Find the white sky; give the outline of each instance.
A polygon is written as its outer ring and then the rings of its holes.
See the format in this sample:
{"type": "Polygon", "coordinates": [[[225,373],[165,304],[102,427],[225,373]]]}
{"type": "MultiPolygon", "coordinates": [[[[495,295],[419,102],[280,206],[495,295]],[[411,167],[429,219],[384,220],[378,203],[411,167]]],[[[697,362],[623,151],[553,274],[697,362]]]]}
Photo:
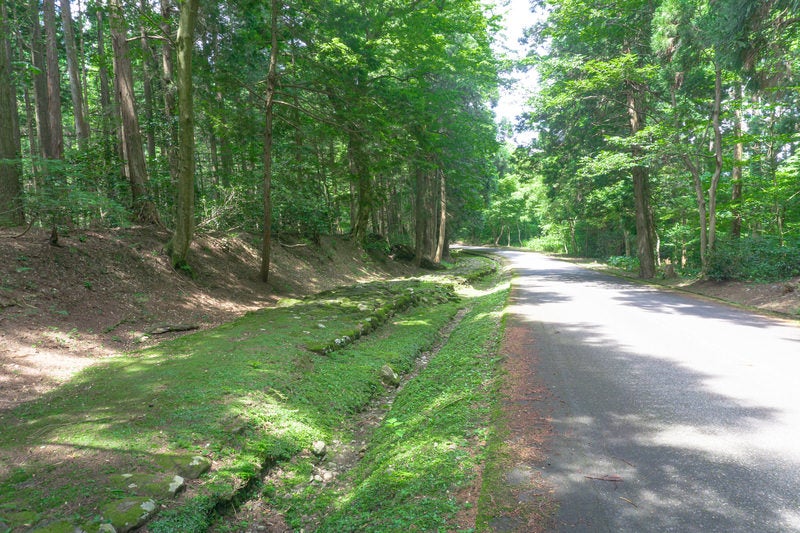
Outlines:
{"type": "MultiPolygon", "coordinates": [[[[523,35],[524,29],[532,26],[541,19],[541,15],[532,13],[530,6],[530,0],[510,0],[507,7],[499,9],[504,14],[505,30],[501,35],[501,41],[497,53],[506,54],[513,58],[520,58],[525,56],[528,48],[518,42],[523,35]]],[[[522,112],[525,102],[538,86],[536,73],[532,71],[521,73],[514,73],[511,77],[516,83],[508,90],[501,89],[500,96],[495,112],[498,122],[503,119],[507,119],[515,125],[517,116],[522,112]]],[[[530,134],[516,134],[515,139],[516,143],[523,143],[530,139],[530,134]]]]}

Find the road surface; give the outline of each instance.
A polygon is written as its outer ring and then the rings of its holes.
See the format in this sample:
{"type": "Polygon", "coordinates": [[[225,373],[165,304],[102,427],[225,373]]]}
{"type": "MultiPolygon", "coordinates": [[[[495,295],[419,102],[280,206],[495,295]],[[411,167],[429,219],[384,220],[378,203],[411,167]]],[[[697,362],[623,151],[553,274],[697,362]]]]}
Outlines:
{"type": "Polygon", "coordinates": [[[508,323],[529,328],[538,368],[534,369],[552,397],[540,405],[551,418],[555,435],[548,444],[548,460],[535,466],[550,484],[559,503],[558,531],[623,532],[800,532],[800,328],[797,324],[768,318],[690,296],[646,287],[532,253],[500,251],[513,264],[516,274],[508,323]]]}

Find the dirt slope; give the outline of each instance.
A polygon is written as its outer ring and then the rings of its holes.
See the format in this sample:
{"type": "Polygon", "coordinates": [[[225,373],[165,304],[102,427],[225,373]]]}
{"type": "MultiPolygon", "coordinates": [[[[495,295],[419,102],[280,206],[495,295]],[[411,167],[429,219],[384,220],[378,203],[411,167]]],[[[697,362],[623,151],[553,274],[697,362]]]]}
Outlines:
{"type": "Polygon", "coordinates": [[[205,329],[230,320],[250,310],[272,305],[282,296],[297,296],[359,281],[410,274],[410,267],[398,263],[374,261],[343,239],[325,239],[320,247],[297,244],[273,247],[271,281],[267,286],[258,280],[259,257],[255,239],[250,236],[203,235],[194,240],[190,260],[196,275],[193,279],[170,268],[162,247],[169,237],[166,231],[146,227],[97,231],[76,231],[61,239],[62,247],[49,246],[46,232],[33,231],[17,239],[18,230],[0,230],[0,418],[3,411],[54,388],[82,368],[123,351],[139,348],[182,333],[150,334],[156,327],[186,325],[205,329]]]}

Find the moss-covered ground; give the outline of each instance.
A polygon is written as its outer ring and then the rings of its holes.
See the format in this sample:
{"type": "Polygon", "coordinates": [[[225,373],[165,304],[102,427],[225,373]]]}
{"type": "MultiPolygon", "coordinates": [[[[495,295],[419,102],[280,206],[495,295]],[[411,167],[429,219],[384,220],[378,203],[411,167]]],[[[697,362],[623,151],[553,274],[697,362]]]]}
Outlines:
{"type": "MultiPolygon", "coordinates": [[[[5,417],[0,440],[0,531],[55,530],[72,525],[89,531],[101,529],[108,504],[136,495],[113,481],[121,474],[184,474],[179,466],[201,456],[211,467],[207,473],[186,473],[186,491],[176,499],[158,499],[159,517],[147,527],[152,531],[204,531],[227,502],[258,493],[262,473],[278,465],[304,467],[296,458],[307,454],[313,442],[347,439],[345,422],[386,391],[379,372],[387,364],[401,375],[414,369],[416,356],[433,345],[442,329],[460,309],[469,308],[460,325],[426,369],[403,389],[367,449],[363,462],[349,474],[348,491],[287,492],[282,501],[304,500],[316,510],[326,506],[328,519],[318,525],[321,531],[391,530],[413,520],[422,530],[444,528],[464,504],[453,496],[458,486],[469,481],[487,430],[487,388],[494,376],[494,345],[506,292],[483,280],[484,291],[457,295],[450,283],[458,278],[444,277],[447,282],[412,280],[372,283],[336,290],[251,313],[231,323],[183,337],[91,367],[41,399],[21,405],[5,417]]],[[[305,513],[299,505],[283,506],[289,524],[301,528],[305,513]]],[[[488,259],[470,258],[474,267],[486,268],[488,259]]],[[[276,497],[272,488],[263,493],[276,497]]]]}

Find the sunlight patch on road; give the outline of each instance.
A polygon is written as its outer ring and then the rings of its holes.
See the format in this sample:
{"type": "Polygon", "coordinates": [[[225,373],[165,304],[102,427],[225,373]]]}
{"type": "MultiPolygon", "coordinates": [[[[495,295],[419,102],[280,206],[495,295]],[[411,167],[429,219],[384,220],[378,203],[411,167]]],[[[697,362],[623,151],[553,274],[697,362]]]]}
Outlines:
{"type": "Polygon", "coordinates": [[[796,530],[800,530],[800,512],[796,509],[784,509],[780,511],[780,515],[782,524],[786,529],[787,531],[796,530]]]}
{"type": "MultiPolygon", "coordinates": [[[[681,424],[674,424],[655,432],[652,436],[638,439],[641,444],[649,446],[668,447],[701,452],[711,456],[724,456],[740,460],[751,457],[753,451],[743,443],[747,442],[739,434],[732,432],[723,432],[708,428],[702,428],[691,425],[681,424]]],[[[746,432],[750,434],[750,428],[746,432]]]]}

